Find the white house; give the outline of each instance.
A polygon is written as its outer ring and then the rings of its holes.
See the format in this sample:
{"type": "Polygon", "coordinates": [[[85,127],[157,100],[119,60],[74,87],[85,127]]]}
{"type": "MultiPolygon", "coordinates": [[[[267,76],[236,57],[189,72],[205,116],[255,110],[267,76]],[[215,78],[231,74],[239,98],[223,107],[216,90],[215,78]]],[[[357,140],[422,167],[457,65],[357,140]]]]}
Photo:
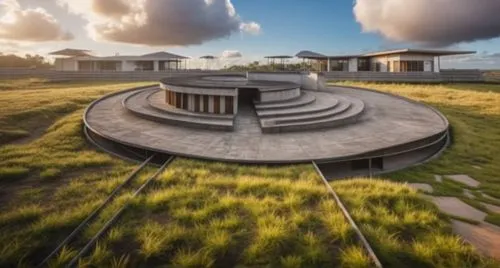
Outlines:
{"type": "Polygon", "coordinates": [[[296,56],[303,59],[316,60],[319,64],[321,71],[336,72],[334,71],[355,72],[363,71],[380,72],[440,72],[440,58],[444,56],[474,54],[477,52],[473,51],[458,51],[436,50],[414,49],[399,49],[393,50],[376,52],[356,55],[345,55],[327,56],[319,53],[308,51],[301,51],[296,56]]]}
{"type": "Polygon", "coordinates": [[[55,61],[55,69],[61,71],[114,71],[118,72],[123,71],[161,71],[185,69],[187,68],[186,60],[190,58],[166,52],[160,52],[137,56],[114,56],[102,57],[92,56],[89,51],[85,50],[69,49],[63,50],[50,53],[50,55],[60,56],[55,61]]]}

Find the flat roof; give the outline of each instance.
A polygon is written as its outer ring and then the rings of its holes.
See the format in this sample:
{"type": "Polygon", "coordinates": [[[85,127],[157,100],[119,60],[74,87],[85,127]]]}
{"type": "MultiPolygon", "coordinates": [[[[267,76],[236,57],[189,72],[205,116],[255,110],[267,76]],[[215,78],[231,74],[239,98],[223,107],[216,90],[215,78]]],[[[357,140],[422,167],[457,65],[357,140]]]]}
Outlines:
{"type": "Polygon", "coordinates": [[[293,58],[293,56],[285,55],[277,55],[273,56],[266,56],[263,58],[270,59],[288,59],[293,58]]]}
{"type": "Polygon", "coordinates": [[[411,49],[405,48],[407,49],[401,49],[372,52],[363,54],[351,55],[340,55],[328,56],[329,59],[342,59],[357,58],[370,57],[390,55],[397,54],[422,54],[436,56],[464,55],[467,54],[475,54],[477,51],[462,51],[442,50],[420,49],[411,49]]]}
{"type": "Polygon", "coordinates": [[[74,49],[68,48],[66,49],[60,50],[48,53],[50,54],[48,55],[63,56],[74,56],[72,57],[81,56],[90,56],[90,50],[78,49],[74,49]]]}
{"type": "Polygon", "coordinates": [[[161,51],[162,52],[158,52],[147,54],[141,56],[139,57],[151,58],[155,58],[174,59],[190,59],[187,57],[183,56],[167,52],[161,51]]]}
{"type": "Polygon", "coordinates": [[[363,55],[337,55],[335,56],[328,56],[329,59],[345,59],[356,58],[363,57],[363,55]]]}
{"type": "Polygon", "coordinates": [[[215,59],[218,57],[210,55],[204,55],[206,56],[201,56],[200,59],[215,59]]]}
{"type": "Polygon", "coordinates": [[[362,56],[366,57],[375,56],[379,56],[395,54],[402,54],[406,53],[423,54],[438,56],[457,55],[471,54],[475,54],[477,52],[475,51],[464,51],[442,50],[420,49],[409,49],[407,48],[405,49],[389,50],[385,51],[375,52],[363,54],[362,56]]]}
{"type": "Polygon", "coordinates": [[[302,51],[301,51],[295,55],[299,58],[310,59],[325,59],[329,58],[325,55],[319,53],[306,50],[302,51]]]}

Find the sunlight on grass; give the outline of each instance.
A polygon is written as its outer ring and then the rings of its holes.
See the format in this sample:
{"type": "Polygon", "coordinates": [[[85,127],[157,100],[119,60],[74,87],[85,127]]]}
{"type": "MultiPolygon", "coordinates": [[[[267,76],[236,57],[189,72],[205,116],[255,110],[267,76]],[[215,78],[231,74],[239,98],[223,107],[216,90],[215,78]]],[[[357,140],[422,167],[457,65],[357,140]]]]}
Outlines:
{"type": "Polygon", "coordinates": [[[124,232],[137,237],[138,245],[136,251],[141,253],[132,257],[135,261],[151,266],[169,264],[175,266],[189,267],[210,266],[214,267],[243,265],[248,266],[260,266],[264,265],[292,267],[299,262],[302,267],[328,267],[340,263],[337,257],[343,248],[356,247],[361,251],[365,250],[353,238],[353,232],[310,165],[304,165],[280,167],[254,167],[180,159],[176,159],[154,184],[146,195],[135,201],[133,207],[118,225],[124,232]],[[140,219],[149,218],[146,223],[140,219]]]}
{"type": "MultiPolygon", "coordinates": [[[[0,93],[0,179],[1,188],[11,194],[8,203],[1,204],[0,224],[0,241],[11,241],[0,245],[0,267],[16,266],[21,263],[29,267],[33,266],[65,236],[107,196],[115,185],[119,184],[135,165],[126,163],[99,152],[89,147],[82,133],[82,112],[88,103],[105,93],[144,83],[62,83],[56,84],[37,81],[3,81],[0,93]],[[23,144],[1,145],[6,142],[1,133],[4,126],[11,129],[16,127],[25,129],[30,132],[42,127],[44,129],[39,136],[23,144]]],[[[57,260],[66,259],[64,255],[57,260]]]]}
{"type": "MultiPolygon", "coordinates": [[[[127,202],[132,204],[121,219],[86,257],[80,260],[80,265],[87,267],[152,267],[161,266],[184,267],[373,267],[369,257],[310,164],[279,167],[239,165],[178,159],[138,198],[131,201],[129,192],[123,193],[85,230],[83,240],[90,238],[119,207],[127,202]]],[[[0,156],[0,183],[10,195],[0,212],[0,242],[0,267],[33,267],[47,254],[118,185],[123,181],[135,166],[89,148],[82,134],[82,112],[89,102],[106,93],[145,83],[65,83],[55,84],[40,80],[0,81],[0,156]],[[22,138],[18,144],[7,143],[22,138]]],[[[436,208],[405,185],[379,180],[358,179],[331,183],[344,201],[385,267],[498,267],[491,261],[480,257],[473,249],[451,234],[447,218],[437,212],[436,208]]],[[[438,185],[434,182],[433,174],[466,173],[483,182],[479,190],[499,198],[500,187],[498,183],[500,148],[500,130],[491,126],[500,125],[500,86],[464,85],[397,85],[357,83],[357,85],[399,94],[431,104],[446,114],[453,126],[454,145],[440,158],[426,165],[386,176],[395,181],[427,182],[433,185],[436,193],[464,197],[460,186],[448,181],[438,185]]],[[[51,262],[51,267],[63,266],[77,253],[74,248],[66,247],[51,262]]],[[[132,185],[136,186],[155,170],[147,168],[132,185]]],[[[486,220],[499,224],[498,214],[490,214],[486,220]]]]}
{"type": "Polygon", "coordinates": [[[355,179],[342,181],[332,182],[332,187],[336,190],[351,212],[353,217],[358,223],[372,245],[376,253],[387,267],[399,267],[407,265],[410,260],[418,267],[427,267],[435,265],[439,267],[493,267],[493,263],[480,257],[471,246],[466,244],[456,236],[451,233],[447,223],[441,218],[436,208],[428,201],[418,196],[417,192],[404,185],[400,185],[387,181],[368,179],[355,179]]]}

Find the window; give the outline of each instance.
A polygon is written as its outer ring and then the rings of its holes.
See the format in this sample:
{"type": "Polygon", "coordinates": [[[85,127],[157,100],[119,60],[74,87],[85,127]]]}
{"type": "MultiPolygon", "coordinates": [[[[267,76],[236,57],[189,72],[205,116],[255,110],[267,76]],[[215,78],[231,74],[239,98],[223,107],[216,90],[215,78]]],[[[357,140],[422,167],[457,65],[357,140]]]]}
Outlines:
{"type": "Polygon", "coordinates": [[[400,72],[423,72],[424,70],[424,61],[400,61],[400,72]]]}
{"type": "Polygon", "coordinates": [[[331,60],[330,63],[330,71],[348,71],[348,60],[331,60]]]}
{"type": "Polygon", "coordinates": [[[358,59],[358,71],[370,71],[370,60],[365,58],[362,58],[358,59]]]}

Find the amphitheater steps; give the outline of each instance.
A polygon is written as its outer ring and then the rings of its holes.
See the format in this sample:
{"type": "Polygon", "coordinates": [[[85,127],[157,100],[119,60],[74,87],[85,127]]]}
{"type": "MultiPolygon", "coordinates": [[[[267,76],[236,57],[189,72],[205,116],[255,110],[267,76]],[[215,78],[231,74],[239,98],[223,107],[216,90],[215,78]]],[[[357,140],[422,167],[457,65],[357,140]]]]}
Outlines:
{"type": "Polygon", "coordinates": [[[143,90],[132,94],[125,98],[122,103],[124,108],[128,111],[137,116],[148,120],[193,128],[204,129],[228,131],[233,131],[234,123],[233,117],[222,116],[221,118],[216,118],[212,117],[207,118],[195,113],[186,114],[186,110],[181,113],[176,113],[177,109],[172,109],[171,111],[167,112],[159,110],[150,106],[147,100],[148,96],[157,90],[143,90]]]}
{"type": "Polygon", "coordinates": [[[313,103],[306,105],[297,107],[277,109],[265,110],[255,108],[258,116],[263,119],[266,118],[276,118],[280,117],[305,116],[309,114],[319,114],[325,112],[332,111],[340,102],[331,94],[326,94],[318,99],[313,103]]]}
{"type": "Polygon", "coordinates": [[[316,100],[316,96],[312,94],[304,92],[303,91],[301,95],[299,98],[292,100],[279,102],[269,103],[257,103],[256,102],[255,107],[257,111],[271,110],[282,109],[287,109],[300,107],[308,105],[315,102],[316,100]]]}
{"type": "MultiPolygon", "coordinates": [[[[336,105],[327,109],[318,109],[314,111],[315,108],[303,109],[301,114],[299,111],[287,110],[293,112],[290,114],[282,113],[272,117],[260,117],[261,126],[263,133],[273,133],[299,131],[306,129],[316,129],[336,127],[356,122],[359,119],[363,112],[365,107],[364,103],[360,100],[343,96],[331,95],[335,97],[337,101],[336,105]]],[[[323,99],[328,103],[326,96],[316,96],[318,100],[323,99]]],[[[322,101],[317,101],[317,103],[322,101]]],[[[320,107],[319,105],[315,107],[320,107]]]]}
{"type": "Polygon", "coordinates": [[[150,94],[146,97],[149,105],[160,112],[176,115],[181,115],[201,118],[218,120],[223,119],[228,119],[233,120],[235,115],[222,114],[220,115],[204,113],[191,112],[183,109],[179,109],[169,105],[165,103],[164,91],[159,90],[150,94]]]}

